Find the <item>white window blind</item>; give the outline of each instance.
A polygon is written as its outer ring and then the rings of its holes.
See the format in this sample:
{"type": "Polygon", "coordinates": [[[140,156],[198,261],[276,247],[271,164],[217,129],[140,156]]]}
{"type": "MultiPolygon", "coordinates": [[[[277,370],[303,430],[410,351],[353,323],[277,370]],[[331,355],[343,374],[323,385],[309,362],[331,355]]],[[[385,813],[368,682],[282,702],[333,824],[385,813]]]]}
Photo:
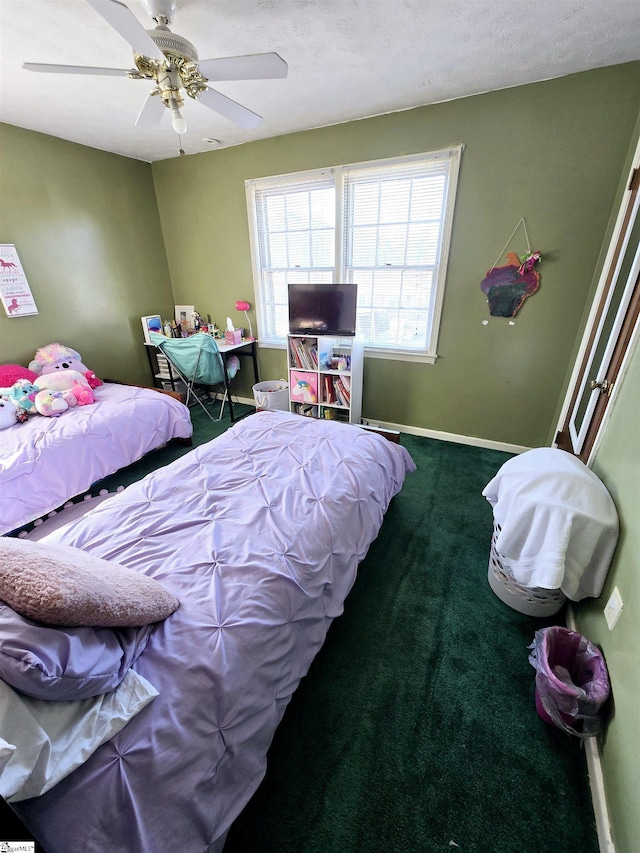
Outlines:
{"type": "Polygon", "coordinates": [[[453,204],[461,147],[434,153],[342,167],[310,173],[247,182],[249,212],[253,222],[252,246],[260,342],[267,344],[282,344],[288,331],[287,287],[289,282],[352,282],[358,285],[357,333],[363,336],[368,352],[403,353],[435,361],[437,336],[453,213],[453,204]]]}
{"type": "Polygon", "coordinates": [[[256,242],[254,249],[254,274],[256,278],[256,304],[258,308],[259,337],[262,343],[283,343],[288,332],[288,284],[292,282],[333,281],[335,266],[335,182],[332,174],[321,174],[300,177],[288,176],[276,181],[258,182],[251,188],[256,242]]]}

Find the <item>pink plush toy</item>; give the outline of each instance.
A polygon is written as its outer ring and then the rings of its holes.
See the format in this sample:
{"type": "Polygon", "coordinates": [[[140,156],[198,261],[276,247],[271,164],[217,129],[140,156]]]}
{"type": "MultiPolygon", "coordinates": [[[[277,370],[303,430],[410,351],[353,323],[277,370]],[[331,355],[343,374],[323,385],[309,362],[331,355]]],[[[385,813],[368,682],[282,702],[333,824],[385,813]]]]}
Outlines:
{"type": "Polygon", "coordinates": [[[94,397],[92,389],[90,386],[82,384],[75,381],[71,392],[75,397],[78,406],[83,406],[94,402],[94,397]]]}
{"type": "Polygon", "coordinates": [[[84,375],[89,370],[82,362],[80,355],[74,350],[59,343],[52,343],[37,350],[34,360],[29,365],[29,369],[40,375],[45,375],[51,373],[67,370],[74,370],[84,375]]]}
{"type": "Polygon", "coordinates": [[[90,387],[90,388],[94,389],[104,384],[96,375],[93,371],[87,371],[84,375],[90,387]]]}

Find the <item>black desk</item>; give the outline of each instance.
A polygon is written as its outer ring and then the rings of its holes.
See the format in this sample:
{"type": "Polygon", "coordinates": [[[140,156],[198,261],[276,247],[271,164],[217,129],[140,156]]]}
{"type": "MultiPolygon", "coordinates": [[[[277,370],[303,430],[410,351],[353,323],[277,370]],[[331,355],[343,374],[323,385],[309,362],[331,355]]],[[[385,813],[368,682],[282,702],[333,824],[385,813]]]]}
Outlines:
{"type": "Polygon", "coordinates": [[[236,355],[240,357],[251,358],[253,363],[254,379],[254,384],[259,383],[259,373],[257,357],[257,340],[244,340],[239,344],[226,344],[221,341],[216,341],[219,350],[222,356],[225,368],[225,386],[227,393],[227,398],[229,405],[230,418],[231,422],[235,421],[229,380],[226,367],[227,360],[230,355],[236,355]]]}

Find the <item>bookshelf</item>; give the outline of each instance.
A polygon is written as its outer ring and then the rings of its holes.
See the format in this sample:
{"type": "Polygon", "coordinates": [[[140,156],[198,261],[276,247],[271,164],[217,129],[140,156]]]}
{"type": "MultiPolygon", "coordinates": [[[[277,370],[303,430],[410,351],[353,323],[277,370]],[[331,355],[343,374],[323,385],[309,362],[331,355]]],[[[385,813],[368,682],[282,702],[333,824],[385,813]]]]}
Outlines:
{"type": "Polygon", "coordinates": [[[361,419],[364,346],[361,339],[354,337],[339,338],[326,336],[300,335],[289,334],[288,339],[289,407],[291,412],[312,417],[332,419],[359,424],[361,419]]]}

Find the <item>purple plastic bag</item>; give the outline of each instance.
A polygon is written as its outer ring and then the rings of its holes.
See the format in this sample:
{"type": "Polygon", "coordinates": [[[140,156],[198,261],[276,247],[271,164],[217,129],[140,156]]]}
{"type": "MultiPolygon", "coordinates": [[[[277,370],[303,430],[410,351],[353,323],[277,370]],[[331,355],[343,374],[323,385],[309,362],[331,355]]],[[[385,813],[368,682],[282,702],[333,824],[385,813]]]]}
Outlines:
{"type": "Polygon", "coordinates": [[[536,631],[529,662],[536,670],[536,710],[542,719],[572,735],[582,739],[597,735],[602,728],[604,706],[610,694],[610,682],[604,658],[599,649],[582,635],[560,626],[553,626],[536,631]]]}

